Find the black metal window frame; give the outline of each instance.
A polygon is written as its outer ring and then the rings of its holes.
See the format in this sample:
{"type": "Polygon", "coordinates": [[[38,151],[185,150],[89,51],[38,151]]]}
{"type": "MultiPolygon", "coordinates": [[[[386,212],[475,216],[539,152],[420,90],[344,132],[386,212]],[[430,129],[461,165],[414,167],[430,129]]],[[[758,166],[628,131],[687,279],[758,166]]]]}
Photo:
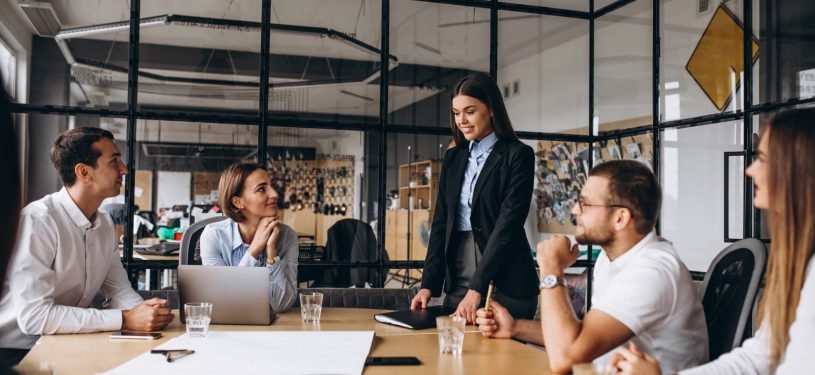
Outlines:
{"type": "MultiPolygon", "coordinates": [[[[513,3],[509,1],[487,0],[413,0],[424,2],[490,9],[490,75],[497,79],[498,61],[498,11],[508,11],[586,20],[589,29],[588,134],[584,135],[522,131],[517,134],[521,139],[587,143],[589,147],[589,165],[593,164],[595,142],[601,142],[626,136],[651,134],[653,138],[653,170],[659,178],[660,135],[664,129],[679,129],[710,125],[730,121],[743,121],[744,150],[727,155],[751,155],[753,149],[752,136],[753,132],[752,117],[803,104],[815,103],[815,98],[790,100],[759,104],[753,104],[752,85],[754,80],[752,69],[745,69],[743,82],[744,110],[714,114],[664,122],[660,120],[660,0],[652,0],[652,124],[628,129],[599,132],[594,128],[595,60],[595,21],[634,2],[648,0],[619,0],[595,11],[595,0],[587,0],[589,11],[582,11],[513,3]]],[[[363,125],[334,120],[301,119],[269,113],[268,107],[271,0],[262,0],[259,106],[256,114],[203,112],[190,110],[164,111],[138,108],[140,0],[130,0],[129,36],[128,99],[126,111],[68,106],[37,105],[18,103],[12,104],[12,111],[19,113],[67,115],[83,114],[127,119],[127,164],[132,171],[135,165],[136,119],[147,119],[254,125],[258,125],[258,151],[266,148],[268,127],[337,129],[379,133],[381,141],[389,134],[450,135],[446,127],[388,124],[388,100],[389,74],[382,74],[380,81],[380,108],[378,125],[363,125]]],[[[362,267],[377,268],[381,271],[389,269],[418,269],[423,267],[423,261],[384,261],[385,225],[378,225],[377,260],[321,262],[310,267],[362,267]]],[[[134,206],[134,179],[126,179],[125,194],[127,214],[123,262],[131,274],[147,267],[144,263],[133,259],[133,238],[127,233],[132,233],[134,206]]],[[[387,66],[390,58],[390,0],[381,0],[381,29],[380,66],[387,66]]],[[[744,181],[744,201],[743,238],[756,237],[754,210],[752,203],[752,181],[746,177],[744,181]]],[[[751,43],[753,10],[751,1],[744,1],[742,22],[744,29],[744,66],[752,66],[751,43]]],[[[379,167],[378,217],[385,218],[386,168],[379,167]]],[[[387,142],[380,141],[378,162],[381,167],[387,165],[387,142]]],[[[577,264],[591,269],[594,260],[590,258],[577,264]]],[[[259,163],[265,163],[266,152],[258,152],[259,163]]],[[[729,237],[725,225],[725,241],[735,241],[739,239],[729,237]]],[[[382,279],[380,285],[384,282],[385,272],[380,272],[382,279]]],[[[591,294],[591,277],[587,288],[591,294]]],[[[729,219],[725,210],[725,223],[729,219]]]]}

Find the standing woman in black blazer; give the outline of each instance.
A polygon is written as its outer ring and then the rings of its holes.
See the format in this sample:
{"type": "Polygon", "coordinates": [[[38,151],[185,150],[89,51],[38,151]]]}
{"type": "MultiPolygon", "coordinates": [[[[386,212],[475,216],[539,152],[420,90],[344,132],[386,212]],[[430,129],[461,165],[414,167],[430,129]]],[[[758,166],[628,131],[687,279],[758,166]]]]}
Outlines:
{"type": "Polygon", "coordinates": [[[448,150],[443,161],[427,256],[425,260],[421,289],[411,302],[411,308],[425,308],[430,297],[445,293],[444,305],[456,309],[454,315],[462,316],[472,323],[492,281],[496,290],[494,297],[510,310],[514,317],[533,318],[537,306],[538,282],[524,225],[530,206],[533,188],[534,170],[534,153],[532,148],[519,141],[512,127],[498,87],[490,77],[482,74],[472,74],[460,80],[454,88],[452,98],[451,127],[456,146],[448,150]]]}

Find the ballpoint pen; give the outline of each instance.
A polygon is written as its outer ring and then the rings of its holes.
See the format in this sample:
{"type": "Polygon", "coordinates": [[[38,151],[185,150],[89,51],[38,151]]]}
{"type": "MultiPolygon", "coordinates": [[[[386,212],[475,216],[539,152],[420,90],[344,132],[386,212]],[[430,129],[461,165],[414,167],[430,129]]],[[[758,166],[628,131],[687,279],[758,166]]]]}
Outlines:
{"type": "Polygon", "coordinates": [[[491,281],[488,288],[484,310],[486,311],[490,311],[490,307],[492,296],[494,286],[492,281],[491,281]]]}
{"type": "Polygon", "coordinates": [[[149,353],[154,354],[163,354],[166,358],[167,362],[172,362],[177,359],[196,352],[194,350],[182,349],[154,349],[149,353]]]}

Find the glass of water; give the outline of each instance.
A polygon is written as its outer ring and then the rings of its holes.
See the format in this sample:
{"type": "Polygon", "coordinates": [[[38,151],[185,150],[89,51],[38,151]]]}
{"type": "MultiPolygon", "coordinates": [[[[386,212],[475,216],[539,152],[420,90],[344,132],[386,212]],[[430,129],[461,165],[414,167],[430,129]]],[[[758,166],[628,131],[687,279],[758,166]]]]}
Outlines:
{"type": "Polygon", "coordinates": [[[206,337],[208,332],[212,311],[212,304],[204,302],[196,302],[192,303],[184,303],[185,315],[185,320],[187,333],[191,337],[206,337]]]}
{"type": "Polygon", "coordinates": [[[463,346],[464,335],[464,331],[466,324],[466,319],[458,316],[441,316],[436,318],[436,324],[437,328],[440,353],[445,354],[461,355],[463,346]]]}
{"type": "Polygon", "coordinates": [[[300,296],[301,315],[303,322],[319,323],[320,321],[323,298],[323,293],[301,293],[300,296]]]}

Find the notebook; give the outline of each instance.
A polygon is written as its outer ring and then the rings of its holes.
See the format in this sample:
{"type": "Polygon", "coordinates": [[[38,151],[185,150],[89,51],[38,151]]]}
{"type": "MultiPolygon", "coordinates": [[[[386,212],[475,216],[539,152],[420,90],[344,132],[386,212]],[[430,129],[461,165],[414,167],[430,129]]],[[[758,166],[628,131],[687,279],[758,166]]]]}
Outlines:
{"type": "Polygon", "coordinates": [[[408,310],[396,311],[387,313],[375,314],[376,321],[416,330],[436,327],[436,317],[441,316],[450,315],[456,310],[450,307],[436,306],[432,306],[425,309],[408,310]]]}
{"type": "Polygon", "coordinates": [[[182,308],[180,310],[182,322],[184,318],[183,304],[189,302],[209,302],[213,304],[212,310],[211,323],[218,324],[270,325],[275,316],[270,307],[269,298],[269,269],[265,267],[239,267],[180,265],[178,269],[178,277],[179,295],[182,308]]]}

